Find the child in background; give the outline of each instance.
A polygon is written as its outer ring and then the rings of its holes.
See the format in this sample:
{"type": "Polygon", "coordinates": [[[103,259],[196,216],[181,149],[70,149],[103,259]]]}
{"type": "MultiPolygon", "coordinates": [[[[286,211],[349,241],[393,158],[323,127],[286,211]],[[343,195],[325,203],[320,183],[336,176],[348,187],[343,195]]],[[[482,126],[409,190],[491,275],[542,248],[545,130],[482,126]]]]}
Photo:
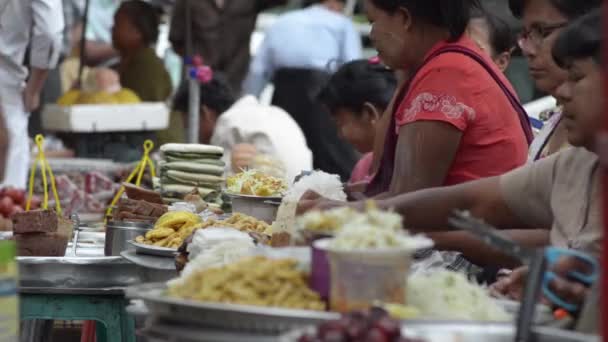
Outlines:
{"type": "Polygon", "coordinates": [[[512,54],[516,45],[516,38],[514,33],[509,25],[504,19],[489,11],[482,9],[473,11],[471,19],[467,28],[467,33],[472,40],[476,42],[480,49],[489,54],[494,62],[501,71],[505,72],[510,64],[512,54]]]}
{"type": "MultiPolygon", "coordinates": [[[[166,70],[162,61],[156,54],[154,47],[158,39],[161,10],[145,2],[138,0],[131,0],[122,3],[115,15],[115,20],[112,32],[113,45],[119,52],[121,59],[118,69],[122,86],[132,90],[145,102],[166,102],[172,94],[172,85],[170,76],[166,70]]],[[[169,142],[183,142],[183,133],[181,115],[172,115],[169,129],[157,134],[160,143],[169,142]]]]}
{"type": "Polygon", "coordinates": [[[349,183],[353,185],[358,184],[366,184],[371,179],[372,175],[370,171],[373,158],[372,152],[376,135],[376,124],[388,106],[397,86],[397,78],[393,71],[389,70],[376,59],[370,60],[357,60],[343,65],[332,77],[319,96],[321,101],[328,107],[337,124],[340,136],[354,146],[358,152],[364,155],[354,168],[349,183]]]}

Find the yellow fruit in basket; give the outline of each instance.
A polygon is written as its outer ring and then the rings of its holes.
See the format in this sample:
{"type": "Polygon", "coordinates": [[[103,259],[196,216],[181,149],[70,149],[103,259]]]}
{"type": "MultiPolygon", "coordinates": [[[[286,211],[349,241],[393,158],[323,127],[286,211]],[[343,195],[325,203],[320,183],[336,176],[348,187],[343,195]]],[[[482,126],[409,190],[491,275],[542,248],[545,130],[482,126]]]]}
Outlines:
{"type": "Polygon", "coordinates": [[[70,106],[75,105],[81,95],[80,91],[76,89],[72,89],[74,90],[70,90],[64,94],[58,99],[57,104],[63,106],[70,106]]]}
{"type": "Polygon", "coordinates": [[[123,88],[123,89],[114,94],[114,97],[118,103],[123,104],[131,104],[140,103],[141,99],[131,90],[126,88],[123,88]]]}

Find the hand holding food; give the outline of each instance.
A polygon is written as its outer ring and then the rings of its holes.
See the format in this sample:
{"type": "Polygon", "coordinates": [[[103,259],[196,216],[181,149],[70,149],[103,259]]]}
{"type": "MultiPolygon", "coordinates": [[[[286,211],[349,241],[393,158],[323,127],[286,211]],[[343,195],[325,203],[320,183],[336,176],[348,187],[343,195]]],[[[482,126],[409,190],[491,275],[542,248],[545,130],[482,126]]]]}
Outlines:
{"type": "Polygon", "coordinates": [[[207,269],[193,274],[181,284],[170,284],[168,291],[170,296],[185,299],[190,299],[207,302],[212,302],[298,309],[319,310],[324,310],[325,306],[317,293],[308,288],[305,274],[298,270],[295,260],[275,260],[262,257],[251,257],[223,267],[207,269]]]}
{"type": "Polygon", "coordinates": [[[183,241],[187,238],[197,229],[201,228],[202,226],[201,218],[197,215],[187,212],[169,212],[159,218],[154,228],[145,234],[145,236],[140,236],[136,238],[136,242],[160,247],[177,248],[182,245],[183,241]]]}

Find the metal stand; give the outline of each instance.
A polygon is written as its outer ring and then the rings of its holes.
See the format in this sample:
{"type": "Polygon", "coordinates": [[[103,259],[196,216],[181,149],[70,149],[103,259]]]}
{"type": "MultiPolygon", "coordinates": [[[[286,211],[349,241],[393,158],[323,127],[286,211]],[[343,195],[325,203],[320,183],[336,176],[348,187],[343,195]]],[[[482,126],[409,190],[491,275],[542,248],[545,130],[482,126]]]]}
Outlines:
{"type": "MultiPolygon", "coordinates": [[[[189,98],[188,121],[188,134],[187,139],[189,143],[195,144],[199,143],[200,109],[200,88],[197,80],[190,77],[188,68],[186,68],[184,77],[188,80],[189,88],[189,98]]],[[[186,56],[190,57],[194,56],[192,36],[192,25],[193,25],[190,8],[190,1],[186,0],[185,3],[186,39],[186,56]]]]}
{"type": "Polygon", "coordinates": [[[517,331],[515,341],[518,342],[528,342],[532,341],[532,327],[534,320],[537,302],[541,292],[543,276],[546,266],[546,262],[544,254],[544,249],[540,248],[535,251],[534,257],[530,260],[528,277],[525,288],[523,298],[517,320],[517,331]]]}

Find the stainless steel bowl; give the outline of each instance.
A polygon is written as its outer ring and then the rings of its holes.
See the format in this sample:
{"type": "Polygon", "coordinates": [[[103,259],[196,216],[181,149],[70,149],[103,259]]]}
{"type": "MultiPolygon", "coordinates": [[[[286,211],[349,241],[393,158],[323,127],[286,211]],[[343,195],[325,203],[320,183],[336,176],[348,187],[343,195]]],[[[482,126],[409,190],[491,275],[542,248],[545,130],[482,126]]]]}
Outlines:
{"type": "Polygon", "coordinates": [[[240,213],[251,216],[259,220],[264,221],[267,223],[272,224],[276,218],[277,212],[281,202],[281,197],[263,197],[255,196],[239,195],[228,193],[232,200],[232,211],[236,213],[240,213]]]}
{"type": "Polygon", "coordinates": [[[127,242],[131,240],[135,240],[139,236],[144,235],[154,227],[151,224],[119,222],[109,222],[106,226],[106,234],[104,252],[106,256],[120,256],[120,253],[132,247],[127,242]]]}

